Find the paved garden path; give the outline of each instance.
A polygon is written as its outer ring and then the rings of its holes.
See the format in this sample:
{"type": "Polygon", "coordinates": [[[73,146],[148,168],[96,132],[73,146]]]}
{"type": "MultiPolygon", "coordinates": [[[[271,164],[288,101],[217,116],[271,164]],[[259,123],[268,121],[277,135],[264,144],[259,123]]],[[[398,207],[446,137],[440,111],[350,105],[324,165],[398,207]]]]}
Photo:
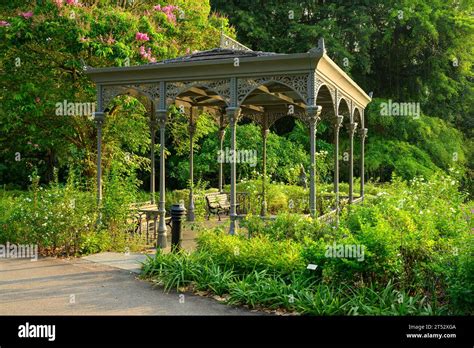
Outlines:
{"type": "Polygon", "coordinates": [[[0,315],[252,315],[257,313],[242,309],[230,307],[208,298],[184,294],[184,304],[178,293],[166,293],[160,288],[155,287],[149,282],[137,279],[138,268],[135,259],[144,259],[144,255],[104,253],[80,259],[71,259],[41,258],[36,261],[25,259],[0,259],[0,315]]]}

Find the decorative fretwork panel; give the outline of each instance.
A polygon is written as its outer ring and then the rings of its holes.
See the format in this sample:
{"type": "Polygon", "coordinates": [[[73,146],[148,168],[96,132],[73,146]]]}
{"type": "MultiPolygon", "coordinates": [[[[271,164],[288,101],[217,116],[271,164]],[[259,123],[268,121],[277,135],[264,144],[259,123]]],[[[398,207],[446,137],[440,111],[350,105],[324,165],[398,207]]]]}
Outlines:
{"type": "Polygon", "coordinates": [[[149,98],[154,101],[159,99],[160,97],[159,84],[136,84],[127,86],[136,90],[140,93],[145,95],[149,98]]]}
{"type": "Polygon", "coordinates": [[[237,90],[238,104],[240,105],[248,94],[256,88],[264,84],[274,81],[288,86],[298,93],[305,102],[307,101],[308,91],[308,74],[301,74],[297,75],[282,75],[268,76],[256,78],[238,78],[237,90]]]}

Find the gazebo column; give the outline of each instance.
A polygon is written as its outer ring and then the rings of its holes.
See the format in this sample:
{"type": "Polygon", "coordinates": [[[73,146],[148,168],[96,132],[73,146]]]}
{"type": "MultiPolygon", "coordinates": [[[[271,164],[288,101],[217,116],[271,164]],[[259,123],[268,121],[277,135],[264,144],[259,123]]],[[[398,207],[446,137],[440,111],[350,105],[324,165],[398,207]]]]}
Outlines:
{"type": "Polygon", "coordinates": [[[317,125],[322,108],[321,106],[314,106],[312,107],[308,107],[306,111],[308,116],[309,121],[310,135],[310,195],[309,200],[310,214],[314,219],[317,215],[316,185],[316,133],[317,125]]]}
{"type": "Polygon", "coordinates": [[[150,189],[151,203],[155,205],[155,172],[156,174],[155,165],[155,143],[157,123],[156,121],[155,114],[153,106],[152,107],[152,113],[150,116],[150,134],[151,138],[150,153],[151,166],[150,181],[150,189]]]}
{"type": "Polygon", "coordinates": [[[354,156],[354,135],[357,127],[357,123],[352,122],[354,123],[350,123],[349,128],[349,139],[350,143],[349,160],[349,203],[353,203],[353,180],[354,164],[353,160],[354,156]]]}
{"type": "Polygon", "coordinates": [[[338,217],[339,211],[340,207],[339,206],[340,202],[339,191],[339,133],[341,125],[343,120],[343,116],[339,115],[335,118],[334,127],[334,137],[335,135],[334,144],[335,147],[334,152],[334,164],[335,168],[334,173],[334,187],[335,197],[336,213],[338,217]]]}
{"type": "Polygon", "coordinates": [[[262,161],[263,159],[262,168],[263,175],[262,180],[262,197],[261,216],[266,216],[267,211],[266,188],[267,161],[266,149],[267,145],[267,139],[269,132],[268,124],[267,120],[267,116],[265,116],[264,124],[262,127],[262,161]]]}
{"type": "Polygon", "coordinates": [[[365,174],[364,162],[365,152],[365,139],[367,136],[367,132],[368,132],[367,128],[362,128],[364,129],[359,129],[359,134],[361,142],[361,149],[360,154],[361,152],[360,167],[360,194],[362,201],[364,198],[364,194],[365,174]]]}
{"type": "Polygon", "coordinates": [[[102,198],[102,169],[101,165],[102,149],[102,130],[103,124],[105,120],[105,113],[103,112],[102,97],[102,86],[98,85],[97,88],[97,111],[94,112],[94,120],[96,124],[97,128],[97,202],[99,207],[101,206],[102,198]]]}
{"type": "Polygon", "coordinates": [[[190,184],[189,199],[189,203],[187,217],[187,221],[194,221],[195,217],[194,210],[195,212],[194,199],[194,194],[193,190],[194,184],[194,169],[193,165],[194,145],[194,139],[193,139],[196,129],[196,107],[191,107],[189,127],[188,128],[190,139],[189,167],[190,173],[190,184]]]}
{"type": "MultiPolygon", "coordinates": [[[[223,161],[219,161],[219,181],[218,183],[219,193],[222,193],[223,191],[224,182],[223,177],[223,171],[224,161],[222,160],[223,161]]],[[[218,135],[220,147],[220,154],[223,154],[223,146],[225,134],[225,129],[223,125],[221,124],[218,135]]]]}
{"type": "Polygon", "coordinates": [[[157,117],[159,126],[160,136],[160,180],[159,184],[160,188],[160,193],[159,210],[158,208],[159,216],[158,236],[157,241],[157,248],[167,248],[167,229],[165,221],[166,215],[165,202],[165,130],[166,126],[167,110],[157,110],[157,117]]]}
{"type": "Polygon", "coordinates": [[[230,229],[229,233],[234,236],[235,232],[235,223],[237,218],[236,209],[236,193],[237,195],[236,186],[236,128],[237,122],[241,109],[237,107],[226,107],[226,113],[229,120],[229,124],[231,133],[231,137],[230,141],[231,145],[231,157],[232,159],[230,164],[231,168],[230,197],[230,229]]]}

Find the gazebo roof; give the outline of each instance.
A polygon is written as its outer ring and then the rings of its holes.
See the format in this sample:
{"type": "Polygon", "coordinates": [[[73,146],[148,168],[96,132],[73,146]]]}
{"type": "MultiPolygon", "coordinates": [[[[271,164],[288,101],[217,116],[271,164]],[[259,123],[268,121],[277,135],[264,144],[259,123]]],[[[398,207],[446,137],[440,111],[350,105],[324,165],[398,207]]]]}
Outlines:
{"type": "Polygon", "coordinates": [[[339,104],[352,119],[356,111],[361,114],[371,99],[327,54],[323,39],[319,41],[318,46],[305,53],[288,54],[254,51],[222,33],[220,47],[154,63],[126,67],[86,68],[86,74],[101,87],[101,102],[105,108],[112,98],[126,90],[129,94],[145,96],[154,103],[159,103],[159,109],[165,109],[170,104],[176,104],[217,109],[230,106],[242,108],[244,114],[250,115],[256,119],[266,112],[283,115],[291,104],[296,111],[295,116],[302,115],[308,106],[321,105],[326,112],[339,113],[339,104]]]}

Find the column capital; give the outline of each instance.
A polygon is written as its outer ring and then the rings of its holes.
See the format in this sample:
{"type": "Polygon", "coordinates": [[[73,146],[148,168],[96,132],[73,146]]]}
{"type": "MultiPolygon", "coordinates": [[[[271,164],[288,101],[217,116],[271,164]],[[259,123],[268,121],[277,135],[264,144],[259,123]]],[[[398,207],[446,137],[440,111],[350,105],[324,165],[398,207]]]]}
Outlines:
{"type": "Polygon", "coordinates": [[[342,121],[343,123],[344,116],[340,115],[339,115],[334,119],[333,124],[337,131],[342,125],[342,121]]]}
{"type": "Polygon", "coordinates": [[[353,122],[349,124],[349,127],[348,132],[351,137],[353,137],[355,132],[356,132],[357,127],[358,123],[357,122],[353,122]]]}
{"type": "Polygon", "coordinates": [[[93,113],[94,121],[97,125],[102,125],[104,123],[106,115],[104,112],[100,112],[96,111],[93,113]]]}
{"type": "Polygon", "coordinates": [[[239,117],[241,112],[241,108],[239,107],[228,107],[224,110],[226,110],[226,114],[229,119],[229,121],[232,125],[232,123],[236,123],[239,117]]]}
{"type": "Polygon", "coordinates": [[[160,127],[165,125],[166,123],[168,111],[163,109],[159,109],[155,111],[155,118],[160,127]]]}
{"type": "Polygon", "coordinates": [[[358,132],[359,136],[363,139],[365,139],[367,137],[368,129],[366,128],[361,128],[363,129],[359,129],[358,132]]]}
{"type": "Polygon", "coordinates": [[[319,116],[320,116],[322,110],[322,106],[318,105],[313,105],[315,106],[307,106],[306,109],[306,113],[308,117],[311,124],[316,124],[319,122],[320,118],[319,116]]]}

